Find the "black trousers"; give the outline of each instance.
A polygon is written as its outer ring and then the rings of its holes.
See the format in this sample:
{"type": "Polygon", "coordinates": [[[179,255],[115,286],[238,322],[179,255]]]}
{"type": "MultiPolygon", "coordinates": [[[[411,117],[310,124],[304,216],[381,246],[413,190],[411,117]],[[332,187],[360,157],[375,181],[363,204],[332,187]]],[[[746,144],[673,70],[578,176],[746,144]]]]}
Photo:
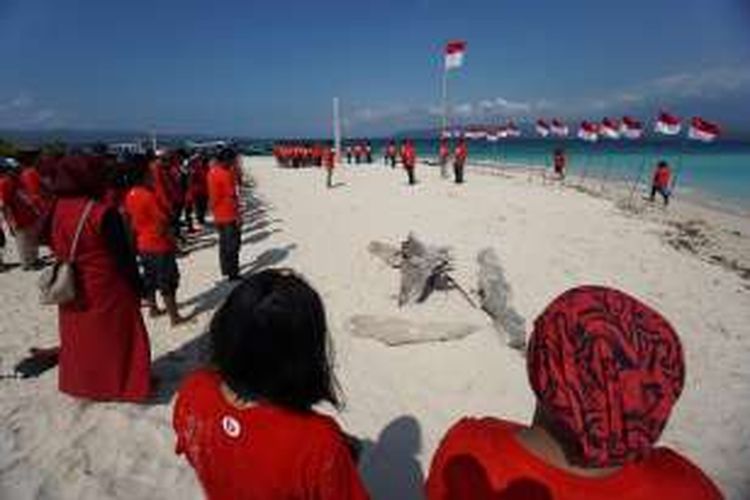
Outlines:
{"type": "Polygon", "coordinates": [[[217,229],[219,236],[219,254],[220,266],[222,275],[228,278],[236,278],[239,274],[239,265],[240,235],[239,226],[235,223],[230,223],[226,224],[217,224],[217,229]]]}
{"type": "Polygon", "coordinates": [[[654,202],[657,192],[662,196],[665,207],[669,204],[669,198],[671,194],[670,190],[667,188],[659,187],[652,184],[652,188],[650,197],[650,201],[654,202]]]}
{"type": "Polygon", "coordinates": [[[207,212],[208,200],[208,196],[196,196],[194,201],[196,218],[200,225],[205,225],[205,217],[207,212]]]}
{"type": "Polygon", "coordinates": [[[414,167],[407,167],[406,169],[408,177],[409,182],[410,186],[416,184],[415,174],[414,169],[414,167]]]}
{"type": "Polygon", "coordinates": [[[464,164],[461,162],[455,162],[454,165],[454,171],[455,183],[459,183],[459,184],[464,182],[464,164]]]}

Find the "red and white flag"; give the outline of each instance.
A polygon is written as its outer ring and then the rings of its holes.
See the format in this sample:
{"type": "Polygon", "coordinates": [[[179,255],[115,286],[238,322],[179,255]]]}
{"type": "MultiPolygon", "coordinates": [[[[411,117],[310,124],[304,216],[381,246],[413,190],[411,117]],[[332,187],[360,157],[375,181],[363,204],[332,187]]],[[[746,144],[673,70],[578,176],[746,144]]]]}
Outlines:
{"type": "Polygon", "coordinates": [[[506,133],[506,137],[510,137],[515,138],[522,136],[520,131],[514,123],[513,121],[509,121],[506,126],[505,129],[506,133]]]}
{"type": "Polygon", "coordinates": [[[605,118],[602,121],[600,128],[600,131],[603,136],[609,139],[619,139],[620,137],[619,123],[615,119],[605,118]]]}
{"type": "Polygon", "coordinates": [[[539,119],[536,123],[536,131],[538,135],[542,137],[546,137],[550,135],[551,131],[550,126],[543,119],[539,119]]]}
{"type": "Polygon", "coordinates": [[[569,133],[569,129],[567,125],[564,124],[561,120],[557,119],[553,119],[551,125],[550,130],[553,135],[560,137],[567,137],[569,133]]]}
{"type": "Polygon", "coordinates": [[[466,50],[466,42],[461,40],[455,40],[447,43],[445,50],[445,69],[448,70],[459,68],[463,65],[463,61],[466,50]]]}
{"type": "Polygon", "coordinates": [[[636,140],[641,138],[643,134],[643,127],[640,121],[628,116],[624,116],[621,122],[620,133],[626,138],[632,140],[636,140]]]}
{"type": "Polygon", "coordinates": [[[578,132],[578,138],[588,142],[594,142],[598,141],[599,135],[599,124],[586,121],[583,121],[580,126],[578,132]]]}
{"type": "Polygon", "coordinates": [[[659,134],[673,136],[679,134],[682,126],[681,119],[664,111],[662,111],[659,115],[655,124],[655,132],[659,134]]]}
{"type": "Polygon", "coordinates": [[[720,135],[720,129],[717,124],[707,121],[699,117],[695,117],[691,119],[688,135],[690,139],[706,142],[712,142],[720,135]]]}
{"type": "Polygon", "coordinates": [[[487,130],[482,127],[478,127],[470,127],[465,131],[464,135],[467,139],[474,140],[479,139],[483,139],[487,137],[487,130]]]}
{"type": "Polygon", "coordinates": [[[498,142],[501,137],[501,133],[499,128],[495,128],[493,129],[488,129],[487,131],[486,138],[488,142],[498,142]]]}

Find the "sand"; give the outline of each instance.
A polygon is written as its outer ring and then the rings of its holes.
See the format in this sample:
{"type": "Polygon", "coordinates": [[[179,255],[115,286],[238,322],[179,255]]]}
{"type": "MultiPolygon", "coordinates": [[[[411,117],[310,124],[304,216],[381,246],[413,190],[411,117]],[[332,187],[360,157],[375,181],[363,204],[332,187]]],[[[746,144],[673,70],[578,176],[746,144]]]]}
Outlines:
{"type": "MultiPolygon", "coordinates": [[[[532,416],[534,400],[526,380],[524,359],[518,351],[508,348],[487,315],[473,308],[457,291],[435,292],[424,304],[397,308],[399,274],[367,250],[372,240],[397,244],[412,230],[429,244],[450,246],[455,259],[454,278],[472,294],[477,285],[477,252],[494,247],[512,291],[511,307],[523,317],[527,326],[550,300],[570,286],[593,283],[619,287],[642,298],[664,313],[681,333],[687,357],[687,384],[662,440],[690,457],[710,474],[730,499],[750,497],[750,364],[750,288],[741,273],[668,243],[667,233],[675,230],[673,220],[684,220],[678,200],[666,215],[661,209],[625,211],[610,199],[592,196],[518,171],[488,176],[470,168],[463,187],[441,180],[436,169],[419,166],[417,187],[407,187],[404,173],[381,165],[343,168],[336,173],[337,188],[326,190],[324,173],[317,169],[281,170],[268,157],[244,160],[255,184],[248,208],[241,258],[244,273],[268,266],[290,266],[305,275],[324,297],[335,349],[336,371],[346,405],[337,418],[348,431],[368,440],[360,469],[374,498],[417,498],[432,455],[446,429],[462,415],[494,415],[525,422],[532,416]],[[389,343],[381,337],[392,334],[401,341],[389,343]],[[378,329],[380,335],[361,335],[378,329]]],[[[76,401],[56,391],[56,369],[33,380],[0,380],[0,498],[122,499],[196,499],[201,492],[191,469],[173,453],[169,398],[181,375],[193,366],[205,347],[201,335],[212,312],[229,290],[217,281],[218,267],[214,235],[208,234],[195,244],[196,249],[180,261],[183,278],[180,301],[199,310],[198,324],[171,330],[165,320],[148,320],[156,371],[166,382],[153,405],[95,404],[76,401]]],[[[28,347],[56,343],[55,310],[35,305],[34,276],[16,269],[0,275],[0,372],[8,372],[28,347]]],[[[710,235],[723,233],[726,221],[709,210],[701,214],[710,235]]],[[[730,219],[728,232],[739,231],[738,248],[745,248],[747,234],[741,219],[730,219]]],[[[729,255],[731,245],[708,237],[719,253],[729,255]]]]}

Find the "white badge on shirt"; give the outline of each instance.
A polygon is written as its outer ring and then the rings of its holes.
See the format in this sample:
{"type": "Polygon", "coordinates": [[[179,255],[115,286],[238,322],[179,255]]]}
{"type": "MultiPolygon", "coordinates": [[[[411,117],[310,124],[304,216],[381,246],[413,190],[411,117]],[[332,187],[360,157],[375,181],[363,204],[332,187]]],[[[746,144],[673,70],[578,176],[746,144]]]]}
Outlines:
{"type": "Polygon", "coordinates": [[[241,432],[241,426],[238,420],[233,417],[229,416],[224,416],[222,419],[222,427],[225,434],[232,438],[238,438],[241,432]]]}

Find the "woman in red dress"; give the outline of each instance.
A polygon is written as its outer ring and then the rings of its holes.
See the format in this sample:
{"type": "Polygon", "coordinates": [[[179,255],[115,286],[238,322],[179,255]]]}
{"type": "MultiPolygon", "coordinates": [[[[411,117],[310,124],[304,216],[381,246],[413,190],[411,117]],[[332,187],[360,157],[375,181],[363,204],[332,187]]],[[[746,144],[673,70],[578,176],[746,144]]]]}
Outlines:
{"type": "Polygon", "coordinates": [[[213,366],[192,374],[180,388],[174,407],[173,425],[177,436],[177,453],[184,455],[196,471],[207,497],[213,500],[273,499],[358,500],[367,498],[346,439],[335,420],[313,410],[313,405],[325,401],[337,405],[337,400],[328,353],[327,329],[323,304],[317,292],[289,270],[266,270],[250,277],[238,286],[215,315],[209,328],[213,366]]]}
{"type": "Polygon", "coordinates": [[[59,359],[59,387],[61,391],[76,397],[97,400],[145,401],[150,394],[150,351],[148,335],[140,311],[138,270],[126,236],[123,221],[116,209],[98,200],[104,193],[106,169],[95,158],[67,157],[58,162],[51,179],[53,192],[57,198],[52,209],[49,227],[50,247],[58,260],[67,260],[78,223],[89,203],[92,207],[84,222],[75,257],[77,297],[73,302],[59,306],[59,329],[61,344],[59,359]]]}
{"type": "Polygon", "coordinates": [[[537,407],[533,422],[529,427],[496,418],[465,418],[455,424],[442,441],[432,463],[427,484],[429,500],[470,499],[514,499],[575,500],[612,498],[647,500],[679,499],[694,500],[720,499],[721,494],[709,478],[685,457],[666,447],[656,445],[683,387],[685,370],[681,345],[675,330],[658,312],[623,292],[602,287],[582,286],[568,291],[553,301],[535,322],[527,356],[529,380],[537,398],[537,407]]]}

